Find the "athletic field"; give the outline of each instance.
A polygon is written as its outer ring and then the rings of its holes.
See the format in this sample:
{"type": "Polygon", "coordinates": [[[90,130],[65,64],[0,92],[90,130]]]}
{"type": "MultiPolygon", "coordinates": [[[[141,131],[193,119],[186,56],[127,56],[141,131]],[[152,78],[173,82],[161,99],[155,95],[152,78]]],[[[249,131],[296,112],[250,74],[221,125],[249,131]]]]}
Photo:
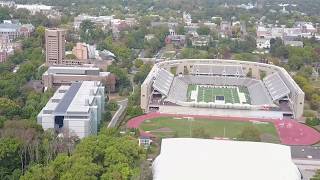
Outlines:
{"type": "Polygon", "coordinates": [[[199,102],[214,103],[225,104],[223,103],[240,104],[251,104],[250,97],[247,87],[225,86],[217,86],[195,85],[190,85],[189,84],[187,93],[188,101],[190,102],[194,101],[199,102]]]}
{"type": "Polygon", "coordinates": [[[167,117],[158,117],[156,118],[144,121],[140,126],[143,131],[152,133],[154,135],[160,137],[192,137],[192,132],[195,130],[200,128],[204,130],[206,134],[213,138],[217,137],[222,138],[236,138],[242,131],[246,127],[252,125],[256,127],[260,131],[262,136],[262,140],[267,142],[280,143],[276,128],[273,123],[267,122],[260,122],[240,121],[220,120],[198,119],[189,118],[167,117]]]}

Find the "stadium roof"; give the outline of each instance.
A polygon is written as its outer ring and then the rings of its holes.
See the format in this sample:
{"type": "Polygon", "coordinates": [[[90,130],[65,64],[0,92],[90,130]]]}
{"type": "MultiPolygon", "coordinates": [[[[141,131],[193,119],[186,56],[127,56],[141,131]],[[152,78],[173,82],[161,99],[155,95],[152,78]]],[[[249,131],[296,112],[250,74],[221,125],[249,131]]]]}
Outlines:
{"type": "Polygon", "coordinates": [[[153,164],[153,170],[154,180],[175,180],[179,179],[184,180],[195,180],[193,179],[210,180],[214,179],[229,180],[241,179],[250,180],[301,180],[301,176],[298,169],[291,160],[291,156],[290,147],[282,145],[276,144],[252,142],[216,140],[204,139],[180,138],[173,138],[169,139],[163,139],[161,146],[161,153],[156,159],[153,164]]]}

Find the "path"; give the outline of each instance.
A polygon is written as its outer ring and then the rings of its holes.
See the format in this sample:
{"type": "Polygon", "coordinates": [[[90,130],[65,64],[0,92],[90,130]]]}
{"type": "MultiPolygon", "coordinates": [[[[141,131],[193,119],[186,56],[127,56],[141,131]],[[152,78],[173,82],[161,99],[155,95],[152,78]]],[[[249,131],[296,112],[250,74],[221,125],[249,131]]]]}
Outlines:
{"type": "Polygon", "coordinates": [[[118,121],[124,112],[127,107],[128,103],[128,99],[123,99],[125,100],[117,101],[117,103],[119,107],[118,109],[112,118],[109,124],[108,123],[108,128],[112,128],[115,127],[118,122],[118,121]]]}

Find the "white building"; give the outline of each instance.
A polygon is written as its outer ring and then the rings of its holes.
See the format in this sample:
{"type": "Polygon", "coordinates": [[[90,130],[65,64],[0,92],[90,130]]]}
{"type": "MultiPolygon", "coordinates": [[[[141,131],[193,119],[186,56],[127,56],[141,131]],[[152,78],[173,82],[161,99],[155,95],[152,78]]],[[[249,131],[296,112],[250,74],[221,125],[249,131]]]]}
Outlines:
{"type": "Polygon", "coordinates": [[[80,25],[83,21],[88,20],[96,24],[97,25],[102,26],[104,29],[111,26],[111,21],[113,20],[113,16],[92,16],[84,14],[81,14],[74,18],[74,25],[73,23],[74,29],[78,30],[80,27],[80,25]]]}
{"type": "Polygon", "coordinates": [[[42,125],[44,130],[50,129],[54,129],[59,132],[66,128],[71,133],[73,133],[80,138],[88,136],[92,134],[96,134],[99,123],[100,124],[102,113],[104,110],[105,99],[104,92],[104,86],[98,81],[84,81],[82,82],[73,83],[71,86],[61,86],[55,93],[38,115],[37,120],[38,124],[42,125]]]}
{"type": "Polygon", "coordinates": [[[11,8],[11,7],[15,6],[15,2],[13,1],[0,1],[0,6],[3,7],[7,7],[11,8]]]}
{"type": "Polygon", "coordinates": [[[186,12],[183,12],[183,20],[185,24],[190,25],[192,22],[192,18],[190,14],[186,12]]]}
{"type": "Polygon", "coordinates": [[[257,48],[260,49],[270,49],[270,45],[271,47],[270,43],[270,39],[257,38],[256,43],[257,48]]]}
{"type": "Polygon", "coordinates": [[[50,6],[39,4],[16,4],[16,9],[26,9],[30,11],[32,15],[33,14],[40,13],[40,12],[45,13],[47,13],[51,11],[52,10],[52,6],[50,6]]]}
{"type": "Polygon", "coordinates": [[[220,180],[301,180],[301,175],[298,169],[291,159],[291,150],[289,146],[287,146],[276,144],[255,142],[235,141],[231,141],[204,139],[180,138],[173,138],[169,139],[163,139],[161,145],[161,150],[160,154],[155,160],[153,164],[153,180],[193,180],[197,179],[206,180],[211,180],[215,179],[220,180]]]}

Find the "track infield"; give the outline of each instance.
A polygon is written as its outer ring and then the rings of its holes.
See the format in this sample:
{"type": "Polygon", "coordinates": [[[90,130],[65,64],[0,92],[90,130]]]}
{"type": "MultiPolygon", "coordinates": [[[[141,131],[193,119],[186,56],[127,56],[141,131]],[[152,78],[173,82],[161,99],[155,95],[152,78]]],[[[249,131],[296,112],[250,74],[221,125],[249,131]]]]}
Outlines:
{"type": "MultiPolygon", "coordinates": [[[[202,122],[203,121],[218,121],[222,122],[219,128],[217,128],[215,132],[213,131],[211,132],[213,136],[223,137],[220,131],[225,131],[226,138],[228,136],[232,138],[239,130],[237,127],[240,125],[236,123],[229,123],[225,121],[236,122],[246,122],[239,126],[243,126],[242,127],[254,122],[269,122],[270,125],[273,124],[276,132],[274,134],[273,128],[268,127],[263,128],[262,134],[265,132],[273,135],[277,134],[282,144],[291,145],[309,145],[314,144],[320,141],[320,133],[314,129],[309,127],[305,125],[292,120],[278,120],[256,119],[250,118],[228,117],[200,116],[181,115],[171,114],[162,114],[157,112],[147,114],[131,119],[127,124],[127,128],[140,128],[140,130],[143,134],[152,135],[152,133],[145,133],[145,131],[151,130],[152,126],[145,125],[144,121],[162,117],[166,118],[171,117],[171,119],[180,120],[184,118],[191,117],[194,119],[192,123],[195,123],[198,119],[202,122]],[[228,126],[228,130],[224,130],[224,126],[228,126]],[[235,128],[234,125],[238,125],[235,128]],[[234,130],[234,132],[230,131],[234,130]]],[[[156,124],[153,130],[157,131],[154,134],[155,135],[165,132],[174,131],[178,126],[173,125],[173,127],[161,127],[156,124]]],[[[186,130],[181,131],[181,136],[188,136],[190,133],[189,126],[190,128],[190,122],[186,122],[188,123],[186,130]]],[[[213,126],[219,124],[218,122],[217,122],[209,126],[213,126]]],[[[151,120],[146,122],[152,122],[151,120]]]]}

